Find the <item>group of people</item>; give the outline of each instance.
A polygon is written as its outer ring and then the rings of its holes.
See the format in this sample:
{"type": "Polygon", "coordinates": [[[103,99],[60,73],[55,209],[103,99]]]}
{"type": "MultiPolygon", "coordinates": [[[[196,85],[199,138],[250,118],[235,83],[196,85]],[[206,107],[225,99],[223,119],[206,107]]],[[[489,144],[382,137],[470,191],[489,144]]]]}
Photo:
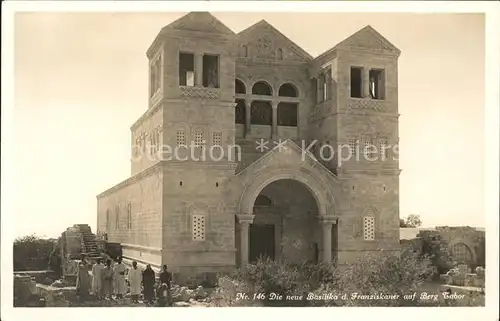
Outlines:
{"type": "Polygon", "coordinates": [[[97,259],[91,270],[91,276],[85,256],[83,256],[78,266],[76,287],[77,294],[81,300],[84,300],[92,294],[98,300],[115,298],[122,299],[129,290],[131,299],[133,303],[138,303],[142,293],[145,304],[153,304],[155,301],[155,296],[160,304],[164,306],[170,302],[170,293],[172,277],[165,264],[164,264],[159,277],[160,283],[155,292],[156,278],[155,273],[149,264],[143,272],[137,266],[137,262],[132,262],[132,267],[126,276],[127,267],[122,263],[122,259],[118,258],[115,264],[109,259],[103,265],[101,258],[97,259]]]}

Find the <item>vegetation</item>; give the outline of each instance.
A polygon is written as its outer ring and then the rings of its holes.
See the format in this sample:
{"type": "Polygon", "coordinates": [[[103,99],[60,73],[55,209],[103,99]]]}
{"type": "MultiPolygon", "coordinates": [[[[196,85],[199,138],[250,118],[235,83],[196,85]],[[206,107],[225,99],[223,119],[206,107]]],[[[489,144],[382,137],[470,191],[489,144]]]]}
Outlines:
{"type": "Polygon", "coordinates": [[[214,296],[213,305],[218,306],[305,306],[309,303],[306,299],[307,293],[315,289],[319,288],[321,284],[334,282],[334,275],[333,270],[324,265],[316,265],[308,263],[298,264],[294,264],[287,262],[280,263],[267,259],[260,260],[254,264],[249,264],[237,269],[234,273],[222,277],[219,281],[219,292],[214,296]],[[247,293],[246,297],[242,296],[241,293],[247,293]]]}
{"type": "Polygon", "coordinates": [[[401,255],[380,253],[378,254],[366,254],[358,258],[356,262],[348,266],[341,271],[341,275],[337,284],[329,284],[319,291],[319,294],[332,292],[335,288],[337,292],[346,293],[348,297],[324,302],[328,306],[332,305],[355,306],[407,306],[416,305],[415,301],[405,299],[405,295],[411,294],[433,275],[433,268],[428,257],[415,253],[410,249],[401,255]],[[377,294],[391,297],[383,297],[379,298],[367,296],[377,294]]]}
{"type": "Polygon", "coordinates": [[[48,269],[49,267],[50,258],[56,244],[55,240],[45,239],[41,238],[35,235],[30,235],[18,238],[14,242],[13,247],[14,271],[44,270],[48,269]]]}
{"type": "MultiPolygon", "coordinates": [[[[435,273],[435,268],[430,257],[415,252],[410,249],[400,254],[387,254],[382,252],[360,256],[356,262],[346,267],[333,269],[323,265],[280,263],[268,260],[261,260],[254,264],[243,266],[233,273],[219,278],[219,286],[211,300],[211,306],[443,306],[457,304],[449,302],[442,297],[438,300],[420,300],[420,294],[419,289],[430,280],[435,273]]],[[[478,296],[460,303],[464,306],[477,306],[484,302],[484,297],[478,296]]],[[[438,287],[434,284],[435,288],[433,293],[438,295],[438,287]]]]}
{"type": "Polygon", "coordinates": [[[435,277],[438,278],[440,274],[444,274],[452,267],[450,263],[452,261],[450,256],[447,250],[443,246],[442,241],[437,237],[422,237],[422,252],[430,258],[432,265],[436,267],[436,272],[435,277]]]}
{"type": "Polygon", "coordinates": [[[422,224],[422,222],[419,215],[417,214],[411,214],[407,217],[402,219],[400,219],[400,227],[403,228],[413,228],[420,227],[422,224]]]}

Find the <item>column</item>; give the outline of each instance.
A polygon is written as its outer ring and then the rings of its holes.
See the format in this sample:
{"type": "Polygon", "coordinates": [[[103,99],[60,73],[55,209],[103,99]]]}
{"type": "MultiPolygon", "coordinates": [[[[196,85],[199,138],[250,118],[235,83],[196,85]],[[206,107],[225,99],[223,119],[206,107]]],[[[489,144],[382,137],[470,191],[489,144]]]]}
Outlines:
{"type": "Polygon", "coordinates": [[[326,90],[325,94],[326,100],[331,100],[332,98],[332,70],[330,67],[327,71],[326,76],[326,86],[325,90],[326,90]]]}
{"type": "Polygon", "coordinates": [[[369,81],[370,83],[369,74],[369,68],[365,67],[363,69],[362,81],[363,81],[362,87],[362,91],[363,95],[362,96],[363,98],[367,98],[370,97],[369,90],[369,81]]]}
{"type": "Polygon", "coordinates": [[[272,122],[271,135],[272,139],[276,139],[278,135],[278,124],[277,120],[278,116],[278,103],[277,101],[273,101],[272,104],[272,122]]]}
{"type": "Polygon", "coordinates": [[[237,216],[240,227],[240,253],[241,257],[240,259],[241,265],[248,264],[249,258],[249,225],[252,223],[255,216],[250,214],[238,214],[237,216]]]}
{"type": "Polygon", "coordinates": [[[251,104],[252,104],[251,100],[245,100],[245,137],[250,134],[251,130],[251,104]]]}
{"type": "Polygon", "coordinates": [[[195,86],[200,87],[203,85],[203,54],[195,54],[195,59],[194,63],[195,69],[195,86]]]}
{"type": "Polygon", "coordinates": [[[322,257],[323,263],[328,264],[328,265],[332,264],[332,245],[331,247],[332,239],[332,228],[333,224],[336,224],[337,218],[332,216],[319,216],[320,222],[322,226],[322,240],[323,250],[322,257]]]}
{"type": "Polygon", "coordinates": [[[321,102],[323,101],[322,90],[323,86],[322,79],[322,75],[320,74],[316,79],[316,104],[321,102]]]}

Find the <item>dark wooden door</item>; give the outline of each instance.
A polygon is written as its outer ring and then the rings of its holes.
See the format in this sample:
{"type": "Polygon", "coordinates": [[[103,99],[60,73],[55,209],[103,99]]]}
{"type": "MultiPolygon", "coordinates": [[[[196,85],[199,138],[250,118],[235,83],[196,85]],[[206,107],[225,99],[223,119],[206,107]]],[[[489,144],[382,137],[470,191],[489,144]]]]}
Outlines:
{"type": "Polygon", "coordinates": [[[275,258],[275,226],[271,224],[251,224],[250,227],[250,238],[249,261],[252,262],[256,262],[260,256],[261,257],[268,258],[274,260],[275,258]]]}

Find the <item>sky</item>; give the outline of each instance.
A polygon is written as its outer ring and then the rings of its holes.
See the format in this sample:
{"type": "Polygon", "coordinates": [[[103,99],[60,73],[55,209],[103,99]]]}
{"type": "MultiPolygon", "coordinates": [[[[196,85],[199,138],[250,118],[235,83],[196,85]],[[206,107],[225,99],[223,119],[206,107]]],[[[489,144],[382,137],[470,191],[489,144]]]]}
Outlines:
{"type": "MultiPolygon", "coordinates": [[[[95,232],[97,209],[96,195],[130,177],[130,126],[147,110],[148,92],[148,62],[145,52],[161,28],[184,14],[176,13],[16,13],[14,47],[15,97],[13,134],[15,178],[14,220],[14,236],[34,234],[55,238],[72,224],[89,223],[95,232]]],[[[480,14],[458,14],[306,13],[213,13],[220,20],[237,33],[263,18],[315,57],[365,26],[371,25],[403,52],[399,59],[400,163],[400,215],[419,214],[424,226],[447,225],[484,226],[484,104],[484,16],[480,14]]]]}

